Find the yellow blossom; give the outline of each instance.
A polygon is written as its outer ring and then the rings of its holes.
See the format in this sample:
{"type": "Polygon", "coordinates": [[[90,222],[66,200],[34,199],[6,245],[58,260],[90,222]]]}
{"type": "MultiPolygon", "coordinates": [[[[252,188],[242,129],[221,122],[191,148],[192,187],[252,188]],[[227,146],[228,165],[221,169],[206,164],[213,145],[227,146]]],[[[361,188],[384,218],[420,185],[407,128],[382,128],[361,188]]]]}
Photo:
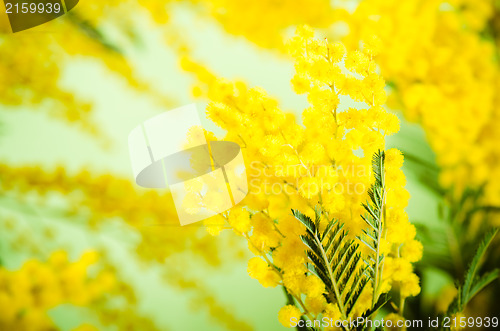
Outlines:
{"type": "Polygon", "coordinates": [[[283,307],[279,311],[278,315],[278,319],[280,323],[284,326],[289,328],[290,326],[291,328],[294,323],[294,322],[298,322],[301,316],[302,315],[300,311],[297,307],[291,305],[287,305],[283,307]]]}

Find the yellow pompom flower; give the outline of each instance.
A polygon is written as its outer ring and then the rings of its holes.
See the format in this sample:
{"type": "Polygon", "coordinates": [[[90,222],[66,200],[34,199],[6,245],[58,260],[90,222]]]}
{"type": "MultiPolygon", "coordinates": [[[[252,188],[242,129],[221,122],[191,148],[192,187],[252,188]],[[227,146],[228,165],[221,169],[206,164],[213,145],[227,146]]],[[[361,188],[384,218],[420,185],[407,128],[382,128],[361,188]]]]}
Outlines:
{"type": "Polygon", "coordinates": [[[251,229],[250,214],[245,209],[241,208],[234,208],[231,212],[231,213],[228,219],[229,224],[232,226],[236,233],[241,234],[246,233],[251,229]]]}
{"type": "Polygon", "coordinates": [[[368,72],[370,60],[369,59],[366,55],[359,51],[355,51],[353,52],[349,52],[346,57],[345,62],[345,67],[349,70],[356,73],[361,74],[368,72]]]}
{"type": "Polygon", "coordinates": [[[309,312],[310,312],[315,315],[319,314],[325,309],[327,302],[324,296],[317,296],[313,297],[306,297],[305,304],[309,312]]]}
{"type": "Polygon", "coordinates": [[[226,223],[226,220],[222,215],[218,214],[204,220],[203,219],[203,223],[208,233],[214,236],[215,236],[219,235],[222,230],[223,230],[226,223]]]}
{"type": "Polygon", "coordinates": [[[255,257],[251,259],[250,259],[248,263],[248,267],[247,270],[251,278],[258,279],[262,277],[267,271],[268,267],[267,263],[260,258],[259,257],[255,257]]]}
{"type": "Polygon", "coordinates": [[[401,249],[401,256],[405,259],[411,262],[415,262],[420,260],[422,258],[423,250],[423,246],[419,241],[415,240],[411,240],[404,243],[401,249]]]}
{"type": "Polygon", "coordinates": [[[307,77],[297,74],[292,78],[291,83],[294,91],[298,94],[303,94],[309,92],[311,87],[311,84],[307,77]]]}
{"type": "Polygon", "coordinates": [[[301,291],[307,295],[307,296],[312,297],[322,297],[322,294],[325,293],[325,288],[324,284],[317,276],[313,275],[308,275],[310,276],[307,276],[305,281],[303,285],[303,290],[301,291]]]}
{"type": "Polygon", "coordinates": [[[323,314],[324,317],[326,317],[330,320],[329,323],[332,324],[331,321],[333,321],[333,325],[336,323],[334,322],[338,320],[341,318],[341,314],[339,310],[338,305],[332,303],[328,303],[325,307],[323,314]]]}
{"type": "Polygon", "coordinates": [[[405,320],[402,316],[395,313],[390,313],[384,317],[385,325],[386,325],[386,329],[392,331],[402,331],[406,330],[406,326],[405,328],[403,324],[405,320]],[[402,327],[398,327],[398,323],[403,326],[402,327]],[[389,324],[392,326],[387,326],[389,324]]]}
{"type": "Polygon", "coordinates": [[[346,50],[345,45],[339,42],[335,42],[328,45],[328,54],[330,57],[332,62],[341,62],[344,57],[346,53],[346,50]]]}
{"type": "Polygon", "coordinates": [[[247,270],[251,278],[257,279],[261,284],[262,286],[267,287],[275,287],[279,283],[280,279],[279,275],[264,261],[258,257],[254,257],[249,261],[247,270]]]}
{"type": "Polygon", "coordinates": [[[363,52],[370,56],[377,56],[380,52],[382,49],[382,40],[377,36],[376,35],[372,35],[372,36],[364,40],[363,48],[363,52]]]}
{"type": "Polygon", "coordinates": [[[418,276],[413,273],[408,273],[404,279],[401,279],[400,284],[400,293],[402,297],[406,297],[415,296],[419,294],[420,293],[420,289],[419,280],[418,276]]]}
{"type": "Polygon", "coordinates": [[[282,307],[278,313],[278,319],[280,323],[284,326],[288,328],[293,327],[294,324],[299,321],[302,315],[300,311],[297,307],[291,305],[287,305],[283,307],[282,307]]]}

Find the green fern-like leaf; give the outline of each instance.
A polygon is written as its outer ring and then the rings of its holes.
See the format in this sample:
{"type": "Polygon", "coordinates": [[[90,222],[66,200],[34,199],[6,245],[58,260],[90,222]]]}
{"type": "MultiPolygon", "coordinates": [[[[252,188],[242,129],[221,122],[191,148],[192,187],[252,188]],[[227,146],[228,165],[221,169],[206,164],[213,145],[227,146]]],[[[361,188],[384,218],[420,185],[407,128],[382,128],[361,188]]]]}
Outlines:
{"type": "Polygon", "coordinates": [[[467,294],[469,294],[472,287],[473,281],[475,280],[481,260],[482,260],[491,242],[498,231],[497,229],[489,231],[481,242],[471,262],[467,271],[463,287],[463,291],[462,294],[465,299],[467,294]]]}
{"type": "Polygon", "coordinates": [[[343,228],[343,224],[336,220],[330,220],[321,234],[319,230],[319,221],[321,217],[321,210],[317,209],[316,214],[315,221],[313,221],[307,216],[296,210],[292,211],[293,215],[306,227],[306,234],[300,237],[307,247],[308,265],[308,269],[322,280],[328,293],[327,298],[328,301],[337,303],[343,319],[348,319],[352,314],[354,308],[363,290],[370,279],[367,275],[363,261],[357,244],[351,239],[347,238],[347,232],[343,228]]]}
{"type": "Polygon", "coordinates": [[[301,223],[305,225],[307,230],[315,235],[317,232],[316,224],[307,216],[301,213],[300,211],[292,210],[292,213],[294,217],[298,219],[301,223]]]}
{"type": "Polygon", "coordinates": [[[488,285],[495,280],[499,278],[500,274],[500,270],[499,269],[495,269],[491,271],[478,278],[474,283],[469,292],[469,302],[471,298],[472,298],[484,288],[488,285]]]}
{"type": "Polygon", "coordinates": [[[465,275],[464,280],[462,285],[458,287],[458,296],[450,306],[448,314],[452,314],[463,311],[470,300],[485,287],[499,277],[500,273],[498,269],[495,269],[481,276],[478,275],[481,262],[486,254],[487,250],[496,234],[498,233],[498,229],[493,229],[488,231],[479,245],[465,275]]]}
{"type": "Polygon", "coordinates": [[[363,231],[363,235],[357,238],[369,248],[372,253],[364,261],[367,266],[367,275],[371,278],[373,288],[372,307],[376,305],[379,300],[379,293],[382,276],[384,257],[380,251],[380,244],[383,231],[383,227],[385,196],[386,192],[385,187],[385,152],[380,150],[373,155],[372,164],[372,169],[374,174],[375,180],[368,191],[369,201],[362,205],[367,212],[362,218],[369,227],[363,231]]]}

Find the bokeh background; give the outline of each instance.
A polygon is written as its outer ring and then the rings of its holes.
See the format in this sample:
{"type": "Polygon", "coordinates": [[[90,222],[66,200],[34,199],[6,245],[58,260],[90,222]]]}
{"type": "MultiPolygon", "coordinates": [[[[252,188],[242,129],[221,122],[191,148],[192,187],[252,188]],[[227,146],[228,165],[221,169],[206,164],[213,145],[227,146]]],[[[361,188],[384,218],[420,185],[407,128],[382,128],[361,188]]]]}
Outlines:
{"type": "MultiPolygon", "coordinates": [[[[324,28],[330,26],[306,8],[335,7],[337,1],[264,2],[261,8],[252,4],[246,13],[244,2],[206,1],[106,1],[82,0],[74,10],[60,18],[35,28],[12,34],[3,15],[0,42],[0,305],[0,325],[2,330],[282,330],[276,313],[286,300],[281,288],[266,289],[246,274],[247,261],[250,256],[246,241],[227,230],[216,237],[211,236],[200,223],[185,227],[178,226],[172,202],[167,191],[143,189],[135,185],[129,162],[127,136],[132,128],[155,114],[196,101],[204,126],[218,134],[223,133],[205,117],[206,100],[196,98],[195,77],[181,69],[180,60],[188,54],[220,77],[243,80],[251,86],[260,86],[279,99],[282,108],[299,116],[307,104],[306,98],[293,92],[289,82],[294,72],[293,64],[287,56],[261,39],[267,29],[271,35],[291,36],[297,24],[307,23],[324,28]],[[241,13],[241,32],[235,26],[237,19],[228,15],[239,9],[241,13]],[[256,30],[256,35],[244,35],[247,28],[256,30]],[[276,24],[268,25],[271,15],[276,15],[276,24]]],[[[406,154],[404,169],[411,198],[407,211],[413,224],[424,226],[436,222],[443,193],[437,189],[439,167],[425,131],[419,123],[408,122],[398,108],[394,107],[401,120],[401,131],[389,140],[388,147],[397,147],[406,154]]],[[[423,302],[434,302],[453,281],[453,277],[437,268],[423,268],[423,302]]],[[[338,6],[352,11],[357,1],[343,1],[338,6]]]]}

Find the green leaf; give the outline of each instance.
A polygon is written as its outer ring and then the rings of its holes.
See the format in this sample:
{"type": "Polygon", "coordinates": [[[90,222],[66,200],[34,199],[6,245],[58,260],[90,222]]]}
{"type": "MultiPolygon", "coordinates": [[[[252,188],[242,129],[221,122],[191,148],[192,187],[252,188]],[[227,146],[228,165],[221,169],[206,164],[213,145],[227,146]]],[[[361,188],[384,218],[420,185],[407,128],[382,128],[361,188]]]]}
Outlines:
{"type": "Polygon", "coordinates": [[[462,289],[462,298],[468,298],[471,288],[476,277],[477,272],[481,262],[491,242],[497,233],[499,229],[494,229],[487,232],[484,238],[481,242],[469,266],[462,289]]]}
{"type": "Polygon", "coordinates": [[[477,280],[473,283],[475,283],[472,287],[469,293],[469,301],[478,293],[484,288],[492,282],[499,278],[500,273],[500,269],[495,269],[485,274],[477,280]]]}
{"type": "Polygon", "coordinates": [[[307,247],[308,265],[308,269],[322,280],[328,293],[326,297],[329,302],[337,303],[343,319],[348,319],[353,310],[355,304],[370,278],[365,275],[365,268],[359,268],[360,263],[362,263],[358,245],[351,239],[347,235],[347,231],[343,230],[343,224],[335,220],[331,220],[327,225],[323,233],[319,233],[319,224],[321,210],[316,209],[316,222],[311,221],[311,219],[298,211],[292,211],[294,216],[307,227],[307,234],[300,237],[307,247]]]}
{"type": "MultiPolygon", "coordinates": [[[[321,241],[323,241],[330,232],[334,226],[338,224],[338,226],[343,227],[343,224],[339,224],[339,222],[335,220],[331,220],[327,225],[321,237],[321,241]]],[[[337,232],[336,230],[335,233],[337,232]]]]}
{"type": "Polygon", "coordinates": [[[335,239],[332,244],[328,247],[325,246],[325,251],[327,254],[327,259],[330,263],[331,262],[333,261],[335,257],[341,251],[343,244],[345,247],[344,242],[344,240],[347,235],[347,231],[339,231],[339,232],[335,234],[335,239]]]}
{"type": "Polygon", "coordinates": [[[304,236],[300,236],[300,237],[302,241],[309,249],[311,251],[317,255],[318,257],[321,256],[321,249],[322,248],[318,247],[318,243],[311,237],[307,235],[302,235],[304,236]]]}
{"type": "Polygon", "coordinates": [[[478,272],[480,265],[486,254],[487,250],[496,234],[498,233],[498,229],[492,229],[486,233],[483,239],[480,243],[464,277],[463,285],[458,287],[458,293],[457,297],[450,306],[448,311],[448,315],[463,311],[470,300],[485,287],[499,277],[499,271],[496,269],[488,273],[478,277],[478,272]]]}
{"type": "Polygon", "coordinates": [[[307,230],[309,230],[313,235],[317,234],[317,229],[315,223],[307,216],[296,210],[292,210],[292,212],[293,216],[303,224],[306,226],[307,230]]]}
{"type": "MultiPolygon", "coordinates": [[[[327,242],[324,245],[325,251],[328,252],[333,248],[335,251],[338,247],[338,243],[339,245],[340,239],[346,234],[340,233],[343,228],[344,224],[340,224],[336,221],[337,225],[335,228],[331,227],[327,227],[324,232],[322,237],[324,242],[324,240],[327,236],[328,238],[327,242]]],[[[330,222],[330,224],[335,224],[333,223],[335,222],[330,222]]]]}
{"type": "Polygon", "coordinates": [[[390,298],[388,294],[386,293],[384,294],[382,294],[377,302],[372,308],[365,312],[362,316],[366,319],[370,319],[373,315],[377,313],[379,309],[383,307],[384,305],[390,301],[390,298]]]}
{"type": "Polygon", "coordinates": [[[375,180],[368,191],[369,201],[362,205],[367,213],[362,218],[369,227],[363,230],[363,235],[357,238],[371,250],[371,254],[368,259],[364,259],[369,271],[373,288],[372,307],[378,302],[380,285],[382,281],[383,261],[384,257],[379,250],[380,244],[382,238],[385,197],[386,192],[385,185],[385,152],[380,150],[373,155],[372,162],[372,169],[374,173],[375,180]]]}

